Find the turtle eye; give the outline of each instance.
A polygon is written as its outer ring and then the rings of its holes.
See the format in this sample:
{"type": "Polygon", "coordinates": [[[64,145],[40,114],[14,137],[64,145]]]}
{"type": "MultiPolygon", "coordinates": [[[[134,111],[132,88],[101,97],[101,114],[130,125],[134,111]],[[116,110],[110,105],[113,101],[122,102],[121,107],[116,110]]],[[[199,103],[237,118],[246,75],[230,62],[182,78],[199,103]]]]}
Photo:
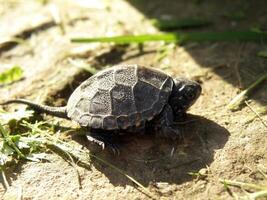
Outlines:
{"type": "Polygon", "coordinates": [[[189,100],[193,100],[195,97],[195,93],[193,89],[191,88],[189,88],[184,95],[185,95],[185,97],[189,100]]]}

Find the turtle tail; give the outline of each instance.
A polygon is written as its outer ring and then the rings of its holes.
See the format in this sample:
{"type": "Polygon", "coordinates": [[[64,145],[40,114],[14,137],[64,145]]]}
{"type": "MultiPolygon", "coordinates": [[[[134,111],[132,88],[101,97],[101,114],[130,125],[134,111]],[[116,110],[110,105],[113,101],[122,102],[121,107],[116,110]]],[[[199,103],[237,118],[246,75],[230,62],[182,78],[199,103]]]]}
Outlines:
{"type": "Polygon", "coordinates": [[[34,110],[49,114],[57,117],[69,119],[67,115],[66,106],[62,107],[55,107],[44,105],[38,104],[25,99],[13,99],[15,100],[10,100],[0,104],[1,105],[5,105],[13,103],[16,103],[25,104],[33,108],[34,110]]]}

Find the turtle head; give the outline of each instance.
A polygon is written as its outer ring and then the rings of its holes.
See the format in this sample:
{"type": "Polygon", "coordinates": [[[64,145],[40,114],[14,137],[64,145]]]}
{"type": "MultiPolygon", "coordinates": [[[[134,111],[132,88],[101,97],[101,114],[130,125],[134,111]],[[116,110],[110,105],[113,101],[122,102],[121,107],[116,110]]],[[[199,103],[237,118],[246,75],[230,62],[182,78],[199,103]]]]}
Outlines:
{"type": "Polygon", "coordinates": [[[173,110],[175,115],[182,114],[180,113],[185,113],[188,108],[193,105],[200,95],[202,90],[200,84],[196,82],[187,79],[181,78],[177,78],[175,79],[174,80],[174,85],[172,93],[170,97],[169,103],[173,110]]]}

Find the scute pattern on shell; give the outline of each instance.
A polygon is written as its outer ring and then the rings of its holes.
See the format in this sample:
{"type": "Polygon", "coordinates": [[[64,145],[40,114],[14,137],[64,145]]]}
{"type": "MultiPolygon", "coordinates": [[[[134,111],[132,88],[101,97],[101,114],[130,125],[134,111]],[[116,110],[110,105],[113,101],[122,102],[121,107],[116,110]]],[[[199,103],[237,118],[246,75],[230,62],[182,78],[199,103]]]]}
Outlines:
{"type": "Polygon", "coordinates": [[[167,102],[173,86],[173,81],[171,77],[157,70],[136,65],[122,65],[106,69],[94,75],[81,84],[72,94],[68,101],[67,108],[68,117],[77,122],[82,126],[107,130],[124,129],[133,126],[137,126],[147,120],[151,120],[155,115],[159,114],[167,102]]]}

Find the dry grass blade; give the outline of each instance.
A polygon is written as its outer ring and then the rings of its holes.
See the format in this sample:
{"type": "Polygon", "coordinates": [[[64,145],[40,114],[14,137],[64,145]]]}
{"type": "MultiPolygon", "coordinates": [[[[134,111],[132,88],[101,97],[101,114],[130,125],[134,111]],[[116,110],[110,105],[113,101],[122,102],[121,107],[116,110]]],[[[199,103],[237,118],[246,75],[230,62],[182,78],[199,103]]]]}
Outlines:
{"type": "Polygon", "coordinates": [[[77,175],[78,182],[79,186],[79,189],[82,189],[81,177],[78,169],[77,166],[74,161],[72,156],[68,153],[67,154],[70,160],[69,164],[73,167],[77,175]]]}
{"type": "Polygon", "coordinates": [[[244,101],[245,103],[252,112],[255,113],[255,114],[266,128],[267,128],[267,124],[266,123],[262,118],[257,111],[252,108],[252,105],[251,107],[247,101],[244,101]]]}
{"type": "Polygon", "coordinates": [[[263,191],[256,192],[249,195],[250,199],[254,199],[252,200],[262,197],[267,197],[267,190],[263,190],[263,191]]]}
{"type": "Polygon", "coordinates": [[[125,176],[126,177],[138,186],[140,187],[142,192],[152,199],[157,199],[154,194],[153,194],[140,183],[137,181],[132,177],[122,170],[118,168],[110,163],[95,155],[90,155],[93,157],[104,164],[107,165],[119,173],[125,176]]]}
{"type": "Polygon", "coordinates": [[[244,104],[244,102],[248,96],[249,95],[250,95],[253,90],[254,89],[267,79],[267,73],[266,73],[260,77],[254,82],[245,90],[240,93],[234,98],[233,98],[227,106],[228,108],[229,109],[235,111],[233,110],[238,110],[238,109],[243,102],[244,104]]]}
{"type": "Polygon", "coordinates": [[[18,37],[0,37],[0,48],[6,44],[9,43],[13,43],[22,44],[27,42],[23,39],[18,37]]]}
{"type": "Polygon", "coordinates": [[[59,9],[55,4],[51,4],[49,8],[50,8],[50,12],[55,23],[56,24],[60,27],[62,34],[65,34],[66,30],[65,32],[65,27],[61,17],[59,9]]]}
{"type": "Polygon", "coordinates": [[[255,184],[247,183],[236,181],[228,180],[226,179],[222,180],[221,178],[220,182],[227,185],[240,187],[246,189],[262,190],[266,190],[267,188],[267,186],[264,186],[255,184]]]}
{"type": "MultiPolygon", "coordinates": [[[[70,155],[70,153],[66,151],[64,151],[64,154],[67,155],[67,159],[64,159],[64,161],[68,162],[74,169],[77,176],[78,183],[79,187],[79,189],[82,189],[81,177],[79,171],[78,171],[76,163],[75,163],[72,155],[70,155]]],[[[50,147],[50,150],[56,154],[56,152],[52,149],[50,147]]]]}
{"type": "MultiPolygon", "coordinates": [[[[229,186],[233,186],[241,188],[246,194],[249,198],[247,199],[255,200],[261,197],[267,197],[267,186],[260,185],[248,183],[241,182],[237,181],[225,180],[220,180],[220,182],[224,184],[227,189],[228,190],[230,191],[228,187],[229,186]],[[256,190],[256,192],[248,193],[244,190],[256,190]]],[[[240,197],[236,198],[239,199],[239,198],[240,197]]]]}
{"type": "Polygon", "coordinates": [[[267,174],[263,172],[259,167],[258,170],[265,179],[267,179],[267,174]]]}
{"type": "Polygon", "coordinates": [[[4,186],[6,190],[10,187],[5,174],[4,168],[3,165],[0,169],[1,169],[1,173],[3,181],[4,186]]]}

